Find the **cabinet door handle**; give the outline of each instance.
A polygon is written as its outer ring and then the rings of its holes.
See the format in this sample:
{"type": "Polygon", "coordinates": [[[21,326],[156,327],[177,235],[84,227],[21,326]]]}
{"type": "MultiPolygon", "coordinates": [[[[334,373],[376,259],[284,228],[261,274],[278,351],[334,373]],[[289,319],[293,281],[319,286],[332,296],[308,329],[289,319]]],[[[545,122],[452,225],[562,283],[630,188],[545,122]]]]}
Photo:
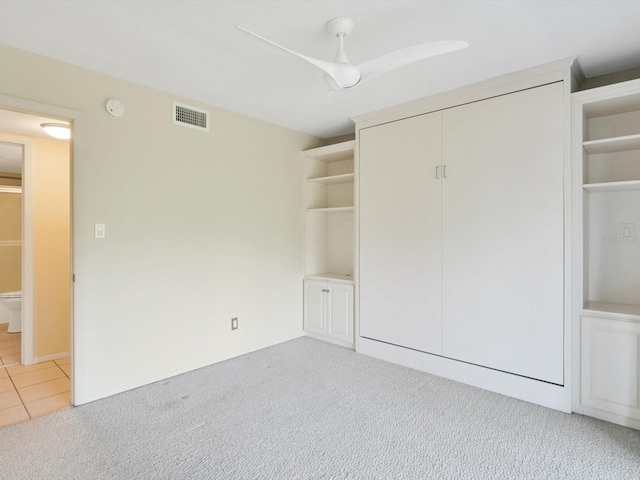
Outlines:
{"type": "Polygon", "coordinates": [[[331,290],[325,289],[323,289],[322,292],[329,293],[330,291],[331,290]]]}
{"type": "Polygon", "coordinates": [[[443,165],[443,178],[445,179],[447,178],[446,173],[446,165],[443,165]]]}
{"type": "Polygon", "coordinates": [[[440,179],[439,172],[439,166],[436,166],[436,179],[440,179]]]}

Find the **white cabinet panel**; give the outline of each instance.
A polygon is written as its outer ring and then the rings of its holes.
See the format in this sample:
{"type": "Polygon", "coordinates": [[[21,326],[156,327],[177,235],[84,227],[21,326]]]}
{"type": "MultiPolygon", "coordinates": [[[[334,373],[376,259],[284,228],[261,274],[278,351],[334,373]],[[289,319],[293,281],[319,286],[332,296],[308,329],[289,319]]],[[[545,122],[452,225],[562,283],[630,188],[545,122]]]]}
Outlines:
{"type": "Polygon", "coordinates": [[[326,302],[325,293],[327,282],[308,280],[304,280],[304,329],[310,332],[324,335],[326,328],[326,302]]]}
{"type": "Polygon", "coordinates": [[[563,198],[563,83],[556,83],[449,109],[443,112],[443,167],[446,171],[443,187],[442,259],[443,263],[443,355],[468,362],[557,384],[563,384],[564,209],[563,198]]]}
{"type": "Polygon", "coordinates": [[[324,281],[304,279],[304,320],[303,327],[305,331],[325,337],[340,341],[340,344],[353,343],[354,315],[353,285],[329,280],[324,281]]]}
{"type": "Polygon", "coordinates": [[[441,177],[441,111],[364,129],[359,132],[359,254],[359,308],[360,336],[437,354],[441,351],[441,182],[436,176],[436,168],[441,177]]]}
{"type": "Polygon", "coordinates": [[[353,313],[354,309],[353,302],[353,286],[349,285],[335,284],[330,283],[329,288],[330,292],[328,296],[328,329],[327,334],[329,337],[348,342],[353,342],[353,313]]]}
{"type": "Polygon", "coordinates": [[[582,377],[582,396],[581,401],[583,405],[631,418],[640,419],[640,401],[639,394],[640,378],[638,364],[640,360],[640,324],[626,321],[583,316],[581,325],[582,377]]]}

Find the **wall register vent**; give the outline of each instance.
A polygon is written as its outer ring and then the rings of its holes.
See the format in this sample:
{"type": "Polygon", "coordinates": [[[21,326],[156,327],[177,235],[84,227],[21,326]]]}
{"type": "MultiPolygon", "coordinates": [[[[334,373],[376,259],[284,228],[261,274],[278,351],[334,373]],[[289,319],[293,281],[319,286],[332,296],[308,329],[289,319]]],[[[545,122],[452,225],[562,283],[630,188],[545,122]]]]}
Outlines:
{"type": "Polygon", "coordinates": [[[209,131],[209,112],[201,109],[174,102],[173,103],[173,123],[179,125],[207,132],[209,131]]]}

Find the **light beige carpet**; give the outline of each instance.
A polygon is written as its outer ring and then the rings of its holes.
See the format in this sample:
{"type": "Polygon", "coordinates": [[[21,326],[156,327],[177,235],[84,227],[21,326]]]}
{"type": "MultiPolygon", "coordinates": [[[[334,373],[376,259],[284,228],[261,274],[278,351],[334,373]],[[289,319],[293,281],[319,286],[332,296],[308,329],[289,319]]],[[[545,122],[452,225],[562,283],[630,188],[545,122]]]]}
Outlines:
{"type": "Polygon", "coordinates": [[[301,338],[96,402],[0,430],[0,478],[7,479],[325,479],[640,479],[640,432],[578,415],[569,415],[363,356],[342,348],[307,338],[301,338]]]}

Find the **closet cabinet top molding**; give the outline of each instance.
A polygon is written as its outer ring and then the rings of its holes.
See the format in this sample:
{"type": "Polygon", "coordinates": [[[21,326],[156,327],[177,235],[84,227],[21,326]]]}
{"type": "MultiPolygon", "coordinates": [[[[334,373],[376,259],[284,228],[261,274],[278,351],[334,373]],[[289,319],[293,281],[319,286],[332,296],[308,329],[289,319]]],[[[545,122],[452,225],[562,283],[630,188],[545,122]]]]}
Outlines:
{"type": "Polygon", "coordinates": [[[572,93],[571,100],[573,104],[582,105],[585,113],[588,118],[599,117],[628,112],[636,110],[640,110],[640,79],[637,79],[628,81],[572,93]]]}
{"type": "Polygon", "coordinates": [[[568,87],[568,92],[577,90],[584,83],[585,78],[575,56],[540,66],[501,76],[470,85],[377,111],[353,117],[358,129],[394,121],[413,116],[432,112],[509,93],[563,80],[568,87]]]}
{"type": "Polygon", "coordinates": [[[325,146],[303,151],[304,155],[308,158],[329,163],[343,160],[354,159],[355,140],[325,146]]]}

